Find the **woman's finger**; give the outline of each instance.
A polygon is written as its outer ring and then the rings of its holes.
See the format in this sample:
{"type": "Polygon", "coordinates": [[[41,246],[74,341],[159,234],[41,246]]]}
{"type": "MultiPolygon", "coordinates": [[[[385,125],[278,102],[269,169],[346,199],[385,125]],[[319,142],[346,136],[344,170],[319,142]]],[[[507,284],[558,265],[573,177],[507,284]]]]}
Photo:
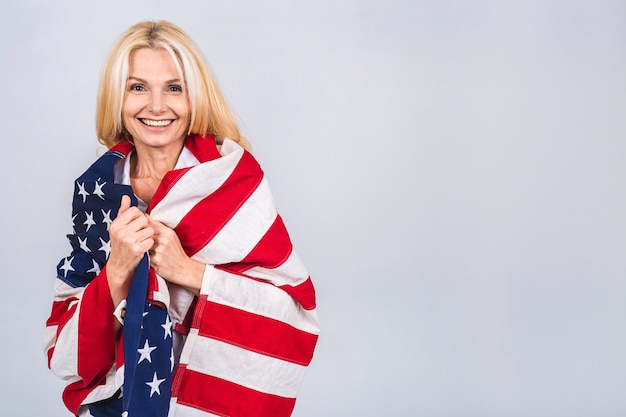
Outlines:
{"type": "Polygon", "coordinates": [[[141,242],[149,238],[153,238],[154,236],[154,230],[152,227],[148,226],[135,232],[135,237],[138,242],[141,242]]]}
{"type": "Polygon", "coordinates": [[[130,208],[131,204],[131,200],[129,196],[127,195],[123,195],[121,199],[120,205],[118,213],[118,217],[120,215],[130,208]]]}

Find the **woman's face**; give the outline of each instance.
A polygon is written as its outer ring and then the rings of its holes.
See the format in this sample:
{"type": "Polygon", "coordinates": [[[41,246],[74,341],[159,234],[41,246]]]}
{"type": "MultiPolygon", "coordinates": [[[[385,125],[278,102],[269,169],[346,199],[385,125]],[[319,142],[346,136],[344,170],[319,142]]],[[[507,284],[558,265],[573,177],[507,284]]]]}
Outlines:
{"type": "Polygon", "coordinates": [[[169,53],[163,49],[155,49],[143,48],[135,51],[130,55],[129,75],[126,85],[122,110],[122,118],[124,126],[131,135],[136,146],[142,146],[165,149],[172,147],[178,150],[184,140],[187,131],[190,118],[190,109],[187,97],[183,90],[183,82],[180,78],[174,62],[169,53]]]}

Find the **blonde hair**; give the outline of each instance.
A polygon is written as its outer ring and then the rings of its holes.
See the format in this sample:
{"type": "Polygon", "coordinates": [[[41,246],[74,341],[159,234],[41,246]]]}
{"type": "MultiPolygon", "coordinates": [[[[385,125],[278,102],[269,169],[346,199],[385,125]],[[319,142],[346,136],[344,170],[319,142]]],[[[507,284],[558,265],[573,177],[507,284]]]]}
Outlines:
{"type": "Polygon", "coordinates": [[[187,134],[214,135],[220,144],[223,138],[230,138],[250,151],[250,146],[246,139],[242,137],[236,122],[208,64],[196,44],[182,29],[168,21],[143,21],[132,26],[118,38],[107,58],[102,72],[97,99],[96,114],[96,131],[99,142],[109,148],[129,136],[122,122],[122,109],[129,71],[129,64],[131,53],[141,48],[164,49],[171,55],[180,75],[190,106],[190,122],[187,134]]]}

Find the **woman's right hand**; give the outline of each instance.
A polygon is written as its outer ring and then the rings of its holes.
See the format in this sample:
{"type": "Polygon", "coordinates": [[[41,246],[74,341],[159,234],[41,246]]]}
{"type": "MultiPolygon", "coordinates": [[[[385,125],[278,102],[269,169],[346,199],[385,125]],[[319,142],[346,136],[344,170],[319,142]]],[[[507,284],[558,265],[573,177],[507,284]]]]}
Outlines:
{"type": "Polygon", "coordinates": [[[149,226],[149,221],[146,215],[136,207],[131,207],[131,201],[129,196],[123,195],[117,217],[111,224],[109,229],[111,250],[106,266],[107,279],[114,307],[127,297],[130,282],[136,268],[144,255],[154,244],[153,236],[154,232],[153,228],[149,226]]]}

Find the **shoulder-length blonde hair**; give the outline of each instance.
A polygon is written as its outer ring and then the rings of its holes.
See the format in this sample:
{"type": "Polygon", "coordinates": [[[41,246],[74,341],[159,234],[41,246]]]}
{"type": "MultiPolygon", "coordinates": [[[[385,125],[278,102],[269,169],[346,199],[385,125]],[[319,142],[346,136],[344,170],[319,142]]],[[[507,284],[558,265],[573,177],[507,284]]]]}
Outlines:
{"type": "Polygon", "coordinates": [[[128,136],[122,122],[122,109],[128,76],[130,57],[133,51],[143,48],[157,49],[161,48],[169,52],[176,65],[190,104],[190,122],[187,134],[214,135],[219,142],[226,137],[231,139],[250,150],[250,145],[241,135],[234,117],[225,100],[210,68],[196,44],[182,29],[168,21],[144,21],[134,25],[121,35],[114,45],[106,61],[102,72],[97,100],[96,115],[96,130],[99,142],[110,148],[128,136]]]}

